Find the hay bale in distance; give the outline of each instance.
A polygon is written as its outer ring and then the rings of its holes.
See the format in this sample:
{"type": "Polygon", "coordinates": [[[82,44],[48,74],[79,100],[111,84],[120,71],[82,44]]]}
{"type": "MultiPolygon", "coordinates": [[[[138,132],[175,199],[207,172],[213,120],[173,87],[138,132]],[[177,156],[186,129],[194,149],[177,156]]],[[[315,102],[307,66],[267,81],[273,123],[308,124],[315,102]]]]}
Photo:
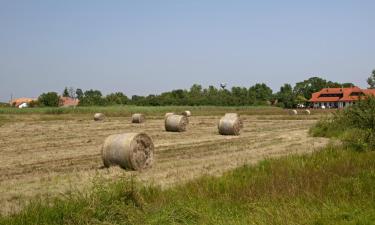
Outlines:
{"type": "Polygon", "coordinates": [[[186,128],[189,122],[187,117],[182,115],[169,115],[165,120],[165,130],[171,132],[181,132],[186,131],[186,128]]]}
{"type": "Polygon", "coordinates": [[[233,115],[231,116],[225,116],[221,118],[218,124],[218,126],[219,134],[224,135],[239,135],[240,133],[241,126],[240,119],[239,117],[234,117],[233,115]]]}
{"type": "Polygon", "coordinates": [[[165,120],[168,116],[172,115],[176,115],[175,114],[174,112],[167,112],[165,115],[165,120]]]}
{"type": "Polygon", "coordinates": [[[311,113],[311,111],[307,109],[305,111],[304,109],[304,113],[307,115],[310,115],[311,113]]]}
{"type": "Polygon", "coordinates": [[[190,117],[191,116],[191,112],[189,111],[185,111],[180,114],[183,115],[187,117],[190,117]]]}
{"type": "Polygon", "coordinates": [[[145,121],[145,117],[144,115],[139,113],[136,113],[132,115],[132,123],[143,123],[145,121]]]}
{"type": "Polygon", "coordinates": [[[233,118],[238,118],[240,123],[241,129],[243,128],[243,121],[241,117],[240,119],[240,115],[237,113],[225,113],[224,117],[233,118]]]}
{"type": "Polygon", "coordinates": [[[298,115],[298,114],[297,110],[290,110],[289,113],[291,115],[298,115]]]}
{"type": "Polygon", "coordinates": [[[102,147],[102,157],[103,163],[105,167],[109,167],[115,165],[119,166],[124,169],[133,170],[142,170],[147,168],[151,166],[153,162],[153,158],[154,146],[152,139],[148,135],[144,133],[125,133],[119,134],[112,135],[106,138],[102,147]]]}
{"type": "Polygon", "coordinates": [[[97,121],[101,121],[105,119],[105,115],[102,113],[95,113],[94,116],[94,120],[97,121]]]}

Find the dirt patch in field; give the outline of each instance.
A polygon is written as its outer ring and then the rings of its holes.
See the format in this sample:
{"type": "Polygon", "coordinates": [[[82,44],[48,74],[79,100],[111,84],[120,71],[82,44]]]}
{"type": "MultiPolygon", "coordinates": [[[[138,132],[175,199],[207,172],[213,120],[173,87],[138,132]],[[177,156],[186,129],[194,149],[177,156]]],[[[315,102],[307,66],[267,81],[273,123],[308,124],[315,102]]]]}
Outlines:
{"type": "Polygon", "coordinates": [[[220,117],[206,117],[191,117],[187,132],[179,133],[164,132],[164,119],[149,119],[145,124],[132,124],[129,118],[118,117],[99,122],[85,119],[79,120],[27,121],[15,123],[7,123],[0,127],[0,202],[3,207],[0,212],[7,213],[18,210],[27,200],[37,196],[55,196],[60,194],[64,195],[72,191],[80,190],[89,187],[95,177],[102,177],[112,179],[118,179],[122,177],[134,176],[145,182],[165,187],[192,179],[205,174],[216,175],[245,164],[255,163],[265,158],[281,156],[293,153],[296,154],[309,153],[327,144],[327,139],[309,137],[307,131],[316,120],[260,119],[256,116],[243,116],[244,122],[244,128],[239,136],[232,137],[219,135],[217,129],[217,123],[220,117]],[[127,132],[142,132],[148,133],[153,139],[155,146],[155,164],[151,169],[141,172],[128,172],[118,168],[102,169],[102,163],[100,153],[100,147],[106,137],[112,134],[127,132]]]}

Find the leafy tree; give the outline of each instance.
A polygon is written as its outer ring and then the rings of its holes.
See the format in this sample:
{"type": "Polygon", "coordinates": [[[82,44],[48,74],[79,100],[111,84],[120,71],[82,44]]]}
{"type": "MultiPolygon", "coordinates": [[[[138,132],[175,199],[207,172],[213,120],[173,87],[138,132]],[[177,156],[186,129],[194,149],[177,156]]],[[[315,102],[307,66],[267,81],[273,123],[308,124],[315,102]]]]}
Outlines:
{"type": "Polygon", "coordinates": [[[106,99],[102,97],[102,93],[98,90],[94,90],[90,89],[91,90],[85,91],[83,96],[80,100],[80,103],[78,104],[85,106],[101,105],[105,105],[106,103],[106,99]]]}
{"type": "Polygon", "coordinates": [[[77,98],[81,100],[84,94],[82,90],[83,89],[78,89],[80,88],[76,89],[75,94],[77,98]]]}
{"type": "Polygon", "coordinates": [[[200,105],[202,103],[203,99],[203,95],[202,86],[197,84],[194,84],[190,89],[189,93],[188,91],[189,105],[200,105]]]}
{"type": "Polygon", "coordinates": [[[57,93],[55,92],[47,92],[49,93],[44,93],[39,96],[38,101],[39,102],[41,106],[52,107],[58,107],[59,105],[59,101],[60,99],[57,93]]]}
{"type": "Polygon", "coordinates": [[[129,100],[128,97],[121,92],[115,92],[117,93],[112,93],[106,96],[107,103],[110,104],[116,104],[120,105],[127,104],[129,100]]]}
{"type": "Polygon", "coordinates": [[[258,83],[249,88],[249,93],[254,94],[255,92],[255,103],[258,104],[263,104],[271,100],[272,96],[272,89],[267,86],[266,84],[262,83],[258,83]]]}
{"type": "Polygon", "coordinates": [[[68,89],[66,86],[65,88],[62,95],[64,97],[69,97],[69,94],[68,89]]]}
{"type": "Polygon", "coordinates": [[[310,99],[312,95],[312,93],[317,92],[326,87],[327,87],[327,81],[319,77],[312,77],[308,79],[301,82],[296,83],[295,87],[294,88],[294,93],[298,96],[303,96],[307,99],[310,99]]]}
{"type": "Polygon", "coordinates": [[[248,90],[246,88],[242,87],[232,87],[232,104],[230,105],[247,105],[248,103],[248,90]]]}
{"type": "Polygon", "coordinates": [[[367,82],[369,86],[370,89],[375,89],[375,70],[373,70],[371,75],[370,76],[367,80],[367,82]]]}
{"type": "Polygon", "coordinates": [[[280,89],[280,90],[277,94],[277,99],[279,103],[282,103],[282,106],[285,108],[292,108],[294,107],[296,103],[295,102],[295,95],[294,95],[292,86],[289,84],[284,84],[280,89]]]}
{"type": "Polygon", "coordinates": [[[74,98],[76,98],[76,92],[75,88],[71,87],[68,88],[69,97],[74,98]]]}

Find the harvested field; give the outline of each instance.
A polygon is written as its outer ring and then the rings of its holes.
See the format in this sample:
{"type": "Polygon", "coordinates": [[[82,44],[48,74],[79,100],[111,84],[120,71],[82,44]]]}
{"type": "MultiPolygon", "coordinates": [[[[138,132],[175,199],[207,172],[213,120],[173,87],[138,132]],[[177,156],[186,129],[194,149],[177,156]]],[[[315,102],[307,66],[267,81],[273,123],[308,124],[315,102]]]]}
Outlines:
{"type": "Polygon", "coordinates": [[[20,122],[6,123],[0,127],[0,202],[2,206],[2,213],[16,211],[29,199],[36,196],[53,196],[83,189],[89,186],[96,177],[101,177],[113,179],[132,175],[149,184],[155,184],[165,187],[206,174],[217,175],[244,164],[254,163],[268,157],[275,157],[294,153],[299,154],[311,152],[321,147],[327,143],[327,139],[309,137],[307,132],[310,126],[315,123],[315,119],[290,119],[286,116],[276,119],[271,116],[240,116],[244,121],[244,128],[239,136],[222,136],[218,134],[217,125],[220,116],[195,116],[190,119],[189,128],[186,132],[180,133],[166,132],[164,128],[164,117],[156,118],[150,118],[145,124],[132,124],[128,117],[108,117],[105,121],[98,123],[89,118],[40,121],[25,120],[20,122]],[[129,172],[116,167],[102,169],[101,146],[106,138],[110,135],[125,132],[144,132],[151,136],[155,145],[154,162],[152,169],[141,172],[129,172]]]}

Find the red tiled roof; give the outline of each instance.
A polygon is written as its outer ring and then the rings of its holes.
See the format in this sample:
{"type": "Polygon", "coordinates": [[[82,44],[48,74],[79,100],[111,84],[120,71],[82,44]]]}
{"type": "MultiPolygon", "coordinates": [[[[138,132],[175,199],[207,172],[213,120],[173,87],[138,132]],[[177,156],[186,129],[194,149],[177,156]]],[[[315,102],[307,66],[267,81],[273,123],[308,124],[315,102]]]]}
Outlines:
{"type": "Polygon", "coordinates": [[[22,104],[25,103],[30,103],[31,101],[35,101],[38,99],[34,98],[26,98],[24,97],[22,98],[13,99],[10,101],[10,105],[17,107],[22,104]]]}
{"type": "Polygon", "coordinates": [[[320,91],[312,94],[312,98],[308,101],[311,102],[339,102],[355,101],[359,100],[360,96],[352,95],[352,93],[359,93],[363,95],[374,95],[375,97],[375,89],[361,89],[358,87],[353,87],[351,88],[324,88],[320,91]],[[323,96],[329,94],[339,95],[341,97],[335,96],[337,97],[327,96],[323,96]]]}
{"type": "Polygon", "coordinates": [[[76,99],[69,97],[60,97],[60,105],[63,106],[67,107],[68,106],[77,106],[79,104],[79,100],[77,99],[76,99]]]}

